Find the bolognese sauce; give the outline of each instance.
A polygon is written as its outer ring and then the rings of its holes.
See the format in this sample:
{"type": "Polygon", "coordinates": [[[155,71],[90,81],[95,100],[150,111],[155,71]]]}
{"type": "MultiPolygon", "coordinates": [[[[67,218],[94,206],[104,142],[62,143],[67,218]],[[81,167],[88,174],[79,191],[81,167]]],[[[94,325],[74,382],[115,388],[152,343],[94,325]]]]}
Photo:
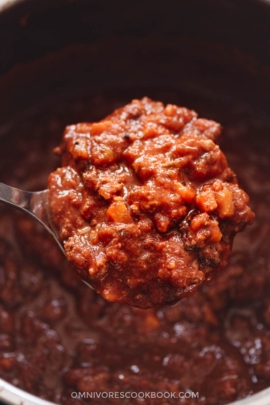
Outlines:
{"type": "Polygon", "coordinates": [[[199,118],[194,111],[171,104],[165,105],[146,98],[135,100],[98,122],[72,125],[66,128],[62,143],[55,150],[62,158],[62,166],[49,176],[49,195],[52,220],[64,245],[66,255],[81,277],[92,285],[109,302],[118,302],[142,308],[149,308],[173,303],[194,293],[198,287],[208,281],[229,262],[234,235],[253,222],[254,214],[249,206],[249,197],[238,185],[235,173],[230,168],[219,146],[215,143],[221,132],[221,127],[215,121],[199,118]]]}

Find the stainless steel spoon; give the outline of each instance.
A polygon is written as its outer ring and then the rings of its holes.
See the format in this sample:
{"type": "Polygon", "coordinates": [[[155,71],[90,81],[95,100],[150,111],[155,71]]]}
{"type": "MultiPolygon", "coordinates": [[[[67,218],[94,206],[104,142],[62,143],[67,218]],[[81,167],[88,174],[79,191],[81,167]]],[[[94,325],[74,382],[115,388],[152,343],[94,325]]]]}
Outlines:
{"type": "MultiPolygon", "coordinates": [[[[48,200],[48,190],[45,190],[37,192],[31,192],[15,188],[0,182],[0,202],[6,203],[15,207],[25,212],[34,218],[53,236],[59,247],[65,256],[64,247],[59,239],[56,231],[55,231],[51,221],[50,216],[48,200]]],[[[92,289],[94,289],[89,283],[84,280],[82,280],[86,285],[92,289]]]]}
{"type": "Polygon", "coordinates": [[[47,231],[52,235],[60,248],[65,255],[65,252],[62,244],[53,228],[50,218],[50,215],[48,207],[48,190],[45,190],[37,192],[31,192],[15,188],[0,182],[0,202],[3,202],[13,206],[27,213],[37,220],[38,222],[42,224],[47,231]]]}

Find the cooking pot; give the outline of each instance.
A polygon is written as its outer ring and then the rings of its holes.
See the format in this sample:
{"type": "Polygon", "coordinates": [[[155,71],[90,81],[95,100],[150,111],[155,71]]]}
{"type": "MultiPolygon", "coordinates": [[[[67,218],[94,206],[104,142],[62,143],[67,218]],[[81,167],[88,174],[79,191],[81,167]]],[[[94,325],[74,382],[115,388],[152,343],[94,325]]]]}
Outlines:
{"type": "MultiPolygon", "coordinates": [[[[116,92],[119,87],[132,97],[140,97],[142,93],[155,94],[155,88],[164,88],[164,98],[170,100],[170,89],[178,88],[187,95],[207,94],[210,99],[222,98],[228,102],[237,97],[262,113],[269,114],[270,98],[270,2],[261,0],[204,0],[174,1],[158,2],[154,0],[129,2],[120,1],[78,0],[0,0],[0,133],[12,123],[12,116],[23,114],[25,110],[59,95],[93,93],[109,89],[116,92]]],[[[0,399],[4,404],[45,405],[49,403],[0,380],[0,399]]],[[[233,404],[270,405],[270,392],[270,388],[233,404]]]]}

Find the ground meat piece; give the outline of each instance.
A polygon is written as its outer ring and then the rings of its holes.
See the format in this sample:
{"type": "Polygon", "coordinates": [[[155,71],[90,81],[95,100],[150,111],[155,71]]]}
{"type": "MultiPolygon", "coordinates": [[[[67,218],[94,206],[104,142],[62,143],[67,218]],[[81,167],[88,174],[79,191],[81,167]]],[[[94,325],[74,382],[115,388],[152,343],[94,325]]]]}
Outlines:
{"type": "Polygon", "coordinates": [[[62,166],[50,175],[48,185],[52,220],[63,242],[68,260],[73,264],[82,278],[89,282],[108,301],[125,303],[142,308],[146,308],[174,302],[189,295],[214,275],[227,264],[235,234],[253,221],[254,215],[248,205],[249,197],[238,187],[236,176],[228,166],[225,156],[214,142],[220,133],[220,126],[212,121],[198,118],[194,111],[172,105],[167,105],[145,98],[141,100],[135,100],[98,123],[82,123],[66,127],[62,144],[56,151],[62,155],[62,166]]]}

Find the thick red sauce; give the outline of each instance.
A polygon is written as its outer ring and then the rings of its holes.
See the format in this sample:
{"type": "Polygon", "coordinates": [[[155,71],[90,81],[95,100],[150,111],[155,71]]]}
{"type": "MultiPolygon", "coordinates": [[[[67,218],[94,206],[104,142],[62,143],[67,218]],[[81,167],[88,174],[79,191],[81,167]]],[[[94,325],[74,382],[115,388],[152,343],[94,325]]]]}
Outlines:
{"type": "MultiPolygon", "coordinates": [[[[160,391],[179,392],[189,390],[199,393],[199,398],[146,400],[146,404],[193,404],[218,405],[241,399],[270,385],[270,253],[269,249],[270,219],[269,179],[270,163],[269,125],[256,112],[227,105],[212,104],[206,99],[201,103],[194,98],[190,104],[203,116],[210,117],[222,123],[224,130],[220,142],[232,168],[238,175],[239,184],[250,195],[252,208],[256,215],[254,224],[236,237],[233,253],[227,267],[216,280],[199,291],[194,296],[183,300],[174,306],[144,310],[106,302],[82,283],[68,266],[56,244],[40,226],[25,215],[10,208],[0,206],[0,376],[13,384],[39,396],[66,405],[119,403],[119,399],[73,399],[70,393],[91,391],[156,392],[160,391]]],[[[75,122],[99,120],[117,107],[125,104],[131,96],[120,98],[106,94],[76,102],[52,102],[48,108],[19,120],[2,138],[0,151],[1,181],[26,189],[40,190],[46,187],[47,176],[60,164],[50,151],[59,144],[65,125],[75,122]]],[[[122,404],[140,404],[139,400],[123,399],[122,404]]],[[[186,104],[180,96],[174,95],[174,103],[186,104]]],[[[163,95],[155,94],[156,99],[163,99],[163,95]]]]}
{"type": "Polygon", "coordinates": [[[107,301],[127,304],[142,308],[148,308],[176,302],[182,298],[190,295],[227,264],[234,235],[254,220],[254,215],[248,205],[250,199],[238,186],[235,174],[228,166],[225,156],[214,142],[220,134],[220,125],[213,121],[199,118],[194,111],[171,104],[165,106],[160,102],[155,102],[145,97],[140,100],[134,100],[97,123],[80,123],[66,128],[61,146],[55,150],[62,156],[62,166],[49,176],[49,194],[51,218],[64,246],[67,257],[84,280],[88,281],[107,301]]]}

